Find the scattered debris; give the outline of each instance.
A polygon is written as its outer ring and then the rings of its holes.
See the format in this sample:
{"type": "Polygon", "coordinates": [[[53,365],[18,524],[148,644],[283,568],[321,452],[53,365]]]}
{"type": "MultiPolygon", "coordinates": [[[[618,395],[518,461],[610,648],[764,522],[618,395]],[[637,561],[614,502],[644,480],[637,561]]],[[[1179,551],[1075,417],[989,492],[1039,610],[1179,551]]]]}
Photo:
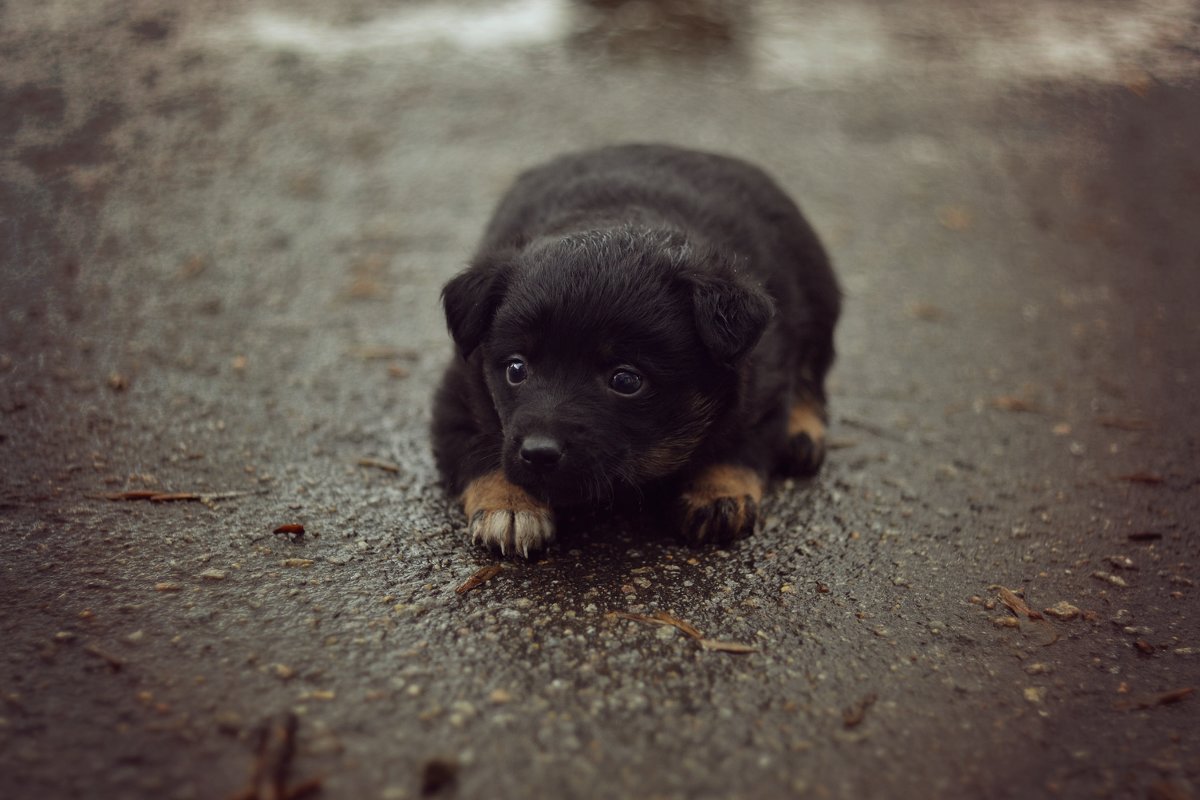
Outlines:
{"type": "Polygon", "coordinates": [[[1134,562],[1129,557],[1122,555],[1110,555],[1104,559],[1115,568],[1126,570],[1137,570],[1138,568],[1134,562]]]}
{"type": "Polygon", "coordinates": [[[118,672],[124,666],[125,662],[123,659],[104,650],[94,644],[88,644],[82,649],[87,653],[104,661],[113,672],[118,672]]]}
{"type": "Polygon", "coordinates": [[[680,630],[695,640],[703,640],[703,634],[692,625],[671,615],[661,611],[649,616],[637,613],[613,611],[609,616],[619,618],[626,619],[647,624],[672,626],[680,630]]]}
{"type": "Polygon", "coordinates": [[[874,693],[869,693],[852,705],[842,711],[843,724],[846,729],[854,728],[864,721],[868,710],[877,700],[877,695],[874,693]]]}
{"type": "Polygon", "coordinates": [[[1074,619],[1080,615],[1080,609],[1064,600],[1048,608],[1044,609],[1045,614],[1064,621],[1074,619]]]}
{"type": "Polygon", "coordinates": [[[947,316],[945,311],[938,306],[927,302],[915,302],[908,307],[908,311],[909,315],[918,320],[930,322],[938,322],[944,320],[947,316]]]}
{"type": "Polygon", "coordinates": [[[746,654],[758,652],[758,648],[754,646],[733,642],[721,641],[709,639],[700,639],[699,643],[702,649],[707,651],[724,652],[734,654],[746,654]]]}
{"type": "Polygon", "coordinates": [[[220,581],[225,579],[227,575],[226,571],[214,568],[210,568],[198,574],[200,578],[211,581],[220,581]]]}
{"type": "Polygon", "coordinates": [[[1011,590],[1003,586],[997,585],[988,588],[997,590],[1003,603],[1012,611],[1019,616],[1023,615],[1032,620],[1039,620],[1043,619],[1042,614],[1033,609],[1019,596],[1011,590]]]}
{"type": "Polygon", "coordinates": [[[313,559],[299,558],[289,558],[281,560],[281,566],[288,568],[310,568],[315,562],[313,559]]]}
{"type": "Polygon", "coordinates": [[[1163,539],[1163,533],[1152,531],[1139,531],[1128,534],[1127,537],[1130,541],[1137,541],[1141,542],[1146,541],[1155,541],[1163,539]]]}
{"type": "Polygon", "coordinates": [[[1103,571],[1097,570],[1090,575],[1094,578],[1106,582],[1118,587],[1127,588],[1129,584],[1122,577],[1103,571]]]}
{"type": "Polygon", "coordinates": [[[996,627],[1020,628],[1020,622],[1018,618],[1011,616],[1005,616],[1003,617],[995,617],[991,620],[996,627]]]}
{"type": "Polygon", "coordinates": [[[1100,417],[1095,421],[1103,427],[1127,431],[1140,431],[1148,429],[1150,426],[1148,422],[1143,419],[1114,417],[1100,417]]]}
{"type": "Polygon", "coordinates": [[[388,346],[363,346],[350,351],[353,357],[363,360],[389,360],[400,359],[414,361],[418,359],[418,351],[411,348],[403,348],[388,346]]]}
{"type": "Polygon", "coordinates": [[[182,585],[174,582],[157,582],[154,586],[155,591],[162,592],[177,592],[182,591],[183,587],[182,585]]]}
{"type": "Polygon", "coordinates": [[[1118,703],[1114,706],[1117,710],[1143,710],[1165,705],[1169,705],[1184,701],[1195,692],[1195,687],[1184,687],[1182,688],[1156,694],[1139,697],[1129,701],[1118,703]]]}
{"type": "Polygon", "coordinates": [[[1045,687],[1026,687],[1023,691],[1024,699],[1032,704],[1039,704],[1043,703],[1047,691],[1045,687]]]}
{"type": "Polygon", "coordinates": [[[703,650],[739,654],[757,652],[758,648],[754,646],[733,642],[722,641],[704,638],[702,633],[692,625],[665,612],[659,611],[652,615],[647,615],[628,612],[615,611],[607,613],[606,617],[625,619],[646,624],[671,626],[681,631],[697,642],[703,650]]]}
{"type": "Polygon", "coordinates": [[[359,466],[376,468],[393,474],[401,472],[402,468],[396,463],[372,457],[364,457],[357,460],[359,466]]]}
{"type": "Polygon", "coordinates": [[[115,371],[109,374],[107,381],[108,385],[113,391],[120,392],[126,390],[129,386],[129,381],[127,377],[115,371]]]}
{"type": "Polygon", "coordinates": [[[502,566],[498,564],[493,564],[480,569],[473,574],[465,581],[455,589],[455,592],[460,595],[464,594],[482,585],[493,578],[503,570],[502,566]]]}
{"type": "Polygon", "coordinates": [[[206,505],[217,501],[237,498],[252,495],[265,494],[268,490],[210,492],[166,492],[154,490],[134,490],[116,493],[97,495],[87,495],[93,499],[103,499],[111,501],[146,501],[159,503],[166,502],[196,501],[206,505]]]}
{"type": "Polygon", "coordinates": [[[936,217],[939,223],[944,227],[950,230],[958,232],[964,231],[971,227],[973,221],[971,213],[967,210],[963,208],[954,206],[945,206],[938,209],[936,213],[936,217]]]}
{"type": "Polygon", "coordinates": [[[1134,642],[1134,646],[1142,653],[1146,655],[1153,655],[1155,651],[1155,647],[1143,639],[1138,639],[1134,642]]]}
{"type": "Polygon", "coordinates": [[[1137,483],[1149,485],[1156,485],[1164,483],[1165,479],[1162,475],[1149,471],[1144,470],[1116,476],[1116,480],[1121,480],[1133,483],[1137,483]]]}
{"type": "Polygon", "coordinates": [[[300,719],[293,713],[287,712],[280,721],[263,724],[256,732],[256,757],[248,787],[234,795],[230,800],[299,800],[313,795],[322,789],[323,778],[312,778],[290,786],[290,774],[296,749],[295,742],[300,719]]]}
{"type": "Polygon", "coordinates": [[[1040,413],[1041,409],[1036,403],[1026,398],[1010,395],[1006,395],[993,398],[989,401],[992,407],[1002,411],[1022,413],[1040,413]]]}
{"type": "Polygon", "coordinates": [[[302,537],[305,533],[305,528],[303,524],[295,523],[281,524],[273,530],[273,534],[287,534],[292,540],[302,537]]]}

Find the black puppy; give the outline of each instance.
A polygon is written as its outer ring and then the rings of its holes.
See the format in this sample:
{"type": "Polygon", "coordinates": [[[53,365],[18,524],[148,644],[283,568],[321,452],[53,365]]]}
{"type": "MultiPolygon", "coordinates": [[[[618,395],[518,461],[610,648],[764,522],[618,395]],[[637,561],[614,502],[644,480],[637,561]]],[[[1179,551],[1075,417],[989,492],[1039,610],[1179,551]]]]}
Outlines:
{"type": "Polygon", "coordinates": [[[738,160],[664,146],[618,146],[560,158],[523,174],[500,203],[470,267],[449,281],[442,294],[448,326],[458,350],[436,395],[432,433],[436,461],[449,490],[461,494],[473,540],[525,554],[546,544],[555,533],[554,509],[581,504],[604,504],[625,493],[665,488],[677,496],[680,531],[694,542],[724,541],[753,532],[767,474],[816,472],[824,458],[825,376],[834,358],[833,337],[841,296],[823,248],[795,205],[761,170],[738,160]]]}

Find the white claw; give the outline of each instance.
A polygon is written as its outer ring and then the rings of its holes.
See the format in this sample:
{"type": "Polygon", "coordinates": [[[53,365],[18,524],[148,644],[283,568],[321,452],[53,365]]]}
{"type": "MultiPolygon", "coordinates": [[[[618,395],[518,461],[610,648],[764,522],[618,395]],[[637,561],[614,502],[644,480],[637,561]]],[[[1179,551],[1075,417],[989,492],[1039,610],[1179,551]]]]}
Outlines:
{"type": "Polygon", "coordinates": [[[502,555],[506,556],[510,548],[528,560],[531,552],[543,548],[553,537],[555,532],[553,519],[549,510],[527,511],[513,511],[505,509],[498,509],[483,513],[472,527],[472,540],[491,547],[498,547],[502,555]]]}

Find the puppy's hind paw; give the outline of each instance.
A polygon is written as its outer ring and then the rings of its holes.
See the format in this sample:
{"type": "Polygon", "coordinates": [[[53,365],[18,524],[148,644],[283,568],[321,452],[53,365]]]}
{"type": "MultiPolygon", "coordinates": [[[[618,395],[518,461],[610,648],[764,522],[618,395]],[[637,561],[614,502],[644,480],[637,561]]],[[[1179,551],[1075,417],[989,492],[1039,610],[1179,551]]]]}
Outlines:
{"type": "Polygon", "coordinates": [[[716,465],[703,472],[681,496],[681,516],[679,528],[681,535],[694,545],[709,543],[723,544],[750,535],[757,526],[764,482],[754,470],[739,466],[716,465]]]}
{"type": "Polygon", "coordinates": [[[533,552],[543,549],[554,537],[555,529],[552,511],[548,505],[538,502],[520,488],[508,482],[500,472],[494,472],[477,479],[468,486],[463,495],[464,506],[469,520],[468,527],[473,542],[500,549],[503,555],[519,553],[526,558],[533,552]]]}
{"type": "Polygon", "coordinates": [[[818,472],[825,458],[825,409],[819,402],[803,398],[792,406],[788,419],[786,448],[783,466],[784,471],[791,475],[803,477],[814,475],[818,472]]]}

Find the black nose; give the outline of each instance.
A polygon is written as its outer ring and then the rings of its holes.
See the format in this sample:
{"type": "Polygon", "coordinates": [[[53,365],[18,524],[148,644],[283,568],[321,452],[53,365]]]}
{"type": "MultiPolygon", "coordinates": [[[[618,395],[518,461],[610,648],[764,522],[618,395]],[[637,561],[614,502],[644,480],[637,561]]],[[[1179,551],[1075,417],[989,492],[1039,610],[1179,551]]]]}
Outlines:
{"type": "Polygon", "coordinates": [[[550,437],[538,435],[532,435],[527,437],[521,442],[520,455],[524,462],[536,468],[546,469],[554,466],[561,459],[563,452],[562,445],[556,440],[550,437]]]}

